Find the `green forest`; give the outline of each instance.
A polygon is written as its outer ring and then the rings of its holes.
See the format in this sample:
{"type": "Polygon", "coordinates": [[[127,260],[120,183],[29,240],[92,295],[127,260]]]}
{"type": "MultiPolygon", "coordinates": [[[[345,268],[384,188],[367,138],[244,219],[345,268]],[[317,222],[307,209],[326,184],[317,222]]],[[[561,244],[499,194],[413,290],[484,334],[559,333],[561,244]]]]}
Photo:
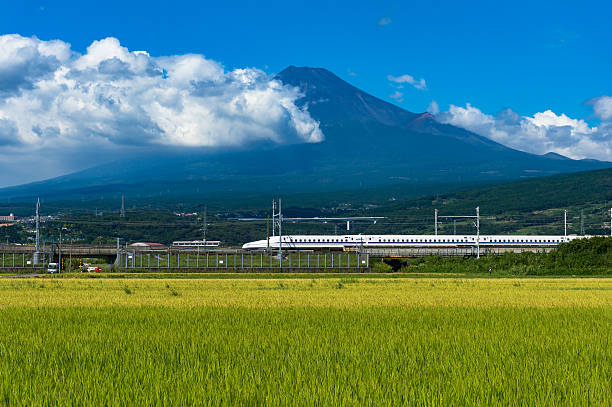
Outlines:
{"type": "MultiPolygon", "coordinates": [[[[444,216],[474,216],[476,206],[480,207],[482,234],[564,234],[564,210],[567,210],[568,234],[606,235],[610,233],[610,209],[612,205],[612,169],[533,179],[442,194],[435,193],[418,198],[411,197],[415,192],[412,187],[407,187],[403,195],[401,185],[374,190],[348,191],[320,194],[317,198],[311,194],[296,194],[283,197],[284,217],[343,216],[382,216],[386,218],[375,222],[353,222],[350,233],[387,233],[428,234],[434,232],[434,209],[439,211],[438,233],[443,234],[475,234],[473,219],[449,218],[444,216]]],[[[205,204],[188,206],[180,202],[164,208],[129,206],[125,217],[120,217],[118,211],[101,211],[84,208],[64,207],[55,202],[52,207],[43,207],[43,215],[53,215],[53,219],[47,219],[42,225],[43,239],[50,242],[59,240],[61,231],[63,240],[84,243],[113,243],[118,236],[126,242],[145,241],[168,244],[176,240],[190,240],[203,238],[205,228],[208,239],[220,240],[226,245],[237,245],[245,242],[264,238],[270,229],[265,222],[271,211],[269,207],[273,197],[245,200],[241,209],[235,203],[227,207],[216,204],[209,206],[205,225],[204,218],[205,204]],[[178,216],[195,210],[196,216],[178,216]],[[259,219],[247,221],[242,218],[259,219]]],[[[317,222],[306,223],[283,222],[283,231],[287,234],[346,234],[346,222],[317,222]]],[[[26,243],[34,241],[33,223],[0,228],[0,240],[4,243],[26,243]]],[[[3,211],[15,209],[7,206],[3,211]]]]}

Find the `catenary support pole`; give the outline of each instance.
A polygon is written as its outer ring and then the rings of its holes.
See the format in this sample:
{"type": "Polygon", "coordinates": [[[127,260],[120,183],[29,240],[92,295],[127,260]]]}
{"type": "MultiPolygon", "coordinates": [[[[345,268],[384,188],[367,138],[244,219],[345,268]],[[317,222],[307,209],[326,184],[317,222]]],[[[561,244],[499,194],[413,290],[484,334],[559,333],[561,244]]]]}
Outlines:
{"type": "Polygon", "coordinates": [[[279,197],[278,206],[278,219],[279,241],[279,265],[281,269],[283,265],[282,260],[282,207],[282,201],[279,197]]]}
{"type": "Polygon", "coordinates": [[[434,230],[436,236],[438,233],[438,209],[435,209],[434,212],[434,230]]]}
{"type": "Polygon", "coordinates": [[[476,207],[477,226],[477,237],[476,241],[477,247],[477,258],[480,258],[479,236],[480,234],[480,222],[479,207],[476,207]]]}

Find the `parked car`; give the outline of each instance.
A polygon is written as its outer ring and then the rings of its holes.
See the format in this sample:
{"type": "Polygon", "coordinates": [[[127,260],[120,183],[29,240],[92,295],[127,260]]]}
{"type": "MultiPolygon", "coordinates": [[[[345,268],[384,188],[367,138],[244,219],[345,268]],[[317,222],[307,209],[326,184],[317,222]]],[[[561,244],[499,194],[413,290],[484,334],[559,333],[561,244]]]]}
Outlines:
{"type": "Polygon", "coordinates": [[[59,267],[58,263],[48,263],[47,272],[52,274],[60,272],[59,271],[59,267]]]}
{"type": "Polygon", "coordinates": [[[101,269],[98,267],[88,267],[87,270],[89,272],[97,272],[97,273],[101,272],[101,269]]]}

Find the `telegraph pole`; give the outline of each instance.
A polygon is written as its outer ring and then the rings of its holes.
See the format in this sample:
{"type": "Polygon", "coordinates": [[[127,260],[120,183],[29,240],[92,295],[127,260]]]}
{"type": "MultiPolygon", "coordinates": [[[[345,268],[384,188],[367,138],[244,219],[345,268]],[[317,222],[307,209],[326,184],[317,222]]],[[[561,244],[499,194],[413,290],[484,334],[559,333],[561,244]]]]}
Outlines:
{"type": "Polygon", "coordinates": [[[33,258],[33,264],[38,264],[40,260],[40,198],[38,198],[36,208],[36,241],[35,252],[33,258]]]}
{"type": "Polygon", "coordinates": [[[567,236],[567,210],[564,210],[564,238],[568,237],[567,236]]]}
{"type": "Polygon", "coordinates": [[[435,235],[438,235],[438,209],[435,209],[434,212],[435,231],[435,235]]]}

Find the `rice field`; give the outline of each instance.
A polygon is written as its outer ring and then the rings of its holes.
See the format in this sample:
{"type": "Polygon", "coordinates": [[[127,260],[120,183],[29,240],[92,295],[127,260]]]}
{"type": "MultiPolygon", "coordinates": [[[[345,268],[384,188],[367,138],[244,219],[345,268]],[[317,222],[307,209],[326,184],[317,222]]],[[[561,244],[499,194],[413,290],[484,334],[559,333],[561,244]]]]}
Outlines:
{"type": "Polygon", "coordinates": [[[458,405],[609,405],[612,398],[612,279],[352,278],[317,279],[0,279],[0,405],[458,405]]]}

